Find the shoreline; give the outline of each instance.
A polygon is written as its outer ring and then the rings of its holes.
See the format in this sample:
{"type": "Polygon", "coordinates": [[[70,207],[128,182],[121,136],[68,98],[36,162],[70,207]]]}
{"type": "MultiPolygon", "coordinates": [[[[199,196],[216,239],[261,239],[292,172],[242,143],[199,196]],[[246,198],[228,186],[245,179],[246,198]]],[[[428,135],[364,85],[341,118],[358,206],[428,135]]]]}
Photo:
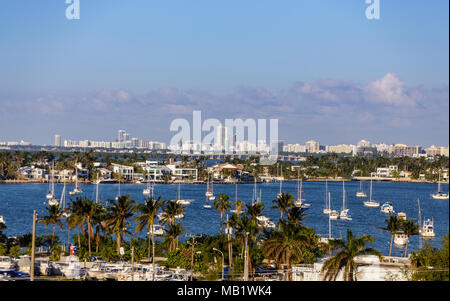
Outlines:
{"type": "MultiPolygon", "coordinates": [[[[349,182],[370,181],[370,177],[356,177],[354,178],[340,178],[342,179],[331,178],[327,179],[323,178],[318,178],[304,179],[303,182],[326,182],[324,181],[333,182],[349,182]]],[[[435,181],[412,179],[402,179],[380,178],[371,178],[375,182],[392,182],[411,183],[434,184],[438,184],[439,182],[435,181]]],[[[50,182],[43,180],[0,180],[0,184],[47,184],[50,182]]],[[[203,185],[208,183],[205,181],[176,181],[172,182],[166,181],[159,182],[155,182],[155,184],[162,185],[160,184],[171,185],[177,184],[190,185],[203,185]]],[[[226,182],[215,181],[210,183],[227,185],[244,184],[254,184],[254,181],[226,182]]],[[[82,185],[95,185],[95,182],[87,181],[80,181],[79,184],[82,185]]],[[[121,183],[121,185],[146,185],[146,183],[121,183]]],[[[257,181],[258,184],[265,183],[276,183],[280,181],[257,181]]],[[[295,179],[284,179],[283,182],[299,182],[299,180],[295,179]]],[[[118,183],[99,183],[105,185],[115,185],[118,183]]],[[[75,181],[65,182],[65,183],[70,185],[74,185],[75,181]]],[[[441,184],[449,184],[449,182],[440,181],[440,185],[441,184]]],[[[55,182],[55,184],[64,184],[64,182],[55,182]]]]}

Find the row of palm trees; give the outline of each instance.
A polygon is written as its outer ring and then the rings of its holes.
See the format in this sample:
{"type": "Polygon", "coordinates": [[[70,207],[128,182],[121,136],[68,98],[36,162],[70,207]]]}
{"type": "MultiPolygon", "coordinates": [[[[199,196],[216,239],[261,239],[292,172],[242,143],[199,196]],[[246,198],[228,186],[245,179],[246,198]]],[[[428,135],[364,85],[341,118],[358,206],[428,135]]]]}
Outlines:
{"type": "MultiPolygon", "coordinates": [[[[220,194],[218,199],[213,203],[216,209],[220,214],[220,231],[222,236],[224,224],[227,230],[229,251],[229,266],[233,268],[233,245],[237,248],[241,258],[246,258],[250,273],[254,275],[257,262],[253,255],[259,250],[269,260],[286,269],[287,280],[292,280],[292,263],[302,263],[307,253],[312,254],[316,257],[324,255],[326,250],[333,250],[335,254],[326,261],[323,267],[326,280],[335,280],[340,272],[344,271],[345,280],[356,280],[355,272],[357,265],[354,260],[356,256],[367,254],[381,256],[380,252],[366,246],[375,239],[368,234],[357,238],[352,232],[348,231],[346,240],[337,239],[331,240],[326,244],[319,242],[319,238],[314,231],[303,224],[308,209],[296,207],[294,203],[294,197],[288,193],[281,193],[273,203],[272,209],[280,210],[280,218],[276,229],[266,229],[259,219],[265,207],[261,202],[246,204],[239,200],[232,203],[226,194],[220,194]],[[235,209],[234,213],[224,223],[223,216],[233,205],[235,209]]],[[[95,240],[96,253],[98,251],[102,236],[115,235],[116,239],[116,253],[120,254],[120,248],[125,235],[135,236],[145,231],[152,238],[148,241],[147,254],[149,259],[152,251],[152,263],[155,257],[155,236],[154,232],[157,219],[166,227],[164,236],[169,246],[169,251],[175,250],[178,246],[178,239],[185,230],[179,222],[184,215],[185,207],[177,202],[151,198],[147,199],[144,204],[138,204],[127,195],[120,197],[116,200],[109,200],[107,205],[84,198],[78,198],[70,204],[68,212],[64,212],[59,206],[48,206],[48,215],[39,220],[46,225],[53,224],[52,241],[55,234],[55,229],[57,225],[63,229],[65,220],[69,236],[71,230],[77,228],[78,232],[78,242],[80,246],[80,235],[87,235],[89,257],[92,251],[91,241],[95,240]],[[135,221],[136,225],[134,232],[129,231],[130,220],[135,221]]]]}

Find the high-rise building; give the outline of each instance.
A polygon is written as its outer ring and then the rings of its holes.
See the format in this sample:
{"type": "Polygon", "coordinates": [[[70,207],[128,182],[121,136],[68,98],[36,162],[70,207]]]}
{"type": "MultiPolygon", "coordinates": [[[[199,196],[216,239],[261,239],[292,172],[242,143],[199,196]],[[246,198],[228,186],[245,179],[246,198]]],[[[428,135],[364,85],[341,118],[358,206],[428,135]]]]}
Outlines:
{"type": "Polygon", "coordinates": [[[317,142],[312,140],[307,142],[306,141],[305,147],[307,152],[310,153],[318,153],[320,150],[320,146],[319,142],[317,142]]]}
{"type": "Polygon", "coordinates": [[[61,136],[59,135],[55,135],[54,140],[54,145],[57,147],[61,147],[61,136]]]}
{"type": "Polygon", "coordinates": [[[122,142],[125,141],[124,137],[126,133],[127,132],[123,130],[119,130],[118,133],[118,142],[122,142]]]}

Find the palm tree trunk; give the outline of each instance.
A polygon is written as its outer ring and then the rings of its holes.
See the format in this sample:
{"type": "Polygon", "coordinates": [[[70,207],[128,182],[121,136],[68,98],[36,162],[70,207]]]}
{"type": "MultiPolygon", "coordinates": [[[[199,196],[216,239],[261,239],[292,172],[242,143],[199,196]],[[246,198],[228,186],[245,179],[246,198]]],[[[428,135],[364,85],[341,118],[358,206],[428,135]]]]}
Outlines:
{"type": "Polygon", "coordinates": [[[391,232],[391,238],[390,245],[389,256],[391,256],[393,242],[393,238],[394,236],[391,232]]]}
{"type": "Polygon", "coordinates": [[[88,224],[88,243],[89,257],[91,257],[91,226],[89,222],[88,224]]]}
{"type": "Polygon", "coordinates": [[[81,248],[80,233],[80,227],[78,227],[78,248],[81,248]]]}
{"type": "Polygon", "coordinates": [[[121,238],[121,233],[119,232],[117,232],[116,235],[117,250],[117,254],[120,254],[121,238]]]}
{"type": "Polygon", "coordinates": [[[53,229],[51,243],[51,244],[53,248],[54,240],[55,232],[55,228],[56,224],[53,224],[53,229]]]}

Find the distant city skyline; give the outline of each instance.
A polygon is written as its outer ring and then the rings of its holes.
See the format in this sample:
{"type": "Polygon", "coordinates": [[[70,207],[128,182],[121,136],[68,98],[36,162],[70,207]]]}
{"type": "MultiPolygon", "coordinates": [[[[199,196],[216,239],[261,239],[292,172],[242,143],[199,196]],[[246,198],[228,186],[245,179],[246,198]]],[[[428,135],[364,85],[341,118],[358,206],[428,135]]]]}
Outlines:
{"type": "Polygon", "coordinates": [[[41,145],[53,145],[55,133],[73,139],[103,140],[114,135],[117,128],[128,129],[135,137],[168,143],[173,134],[169,130],[171,121],[178,118],[190,119],[194,110],[201,110],[205,118],[279,119],[279,139],[289,143],[313,140],[330,145],[355,143],[362,139],[390,144],[399,143],[410,145],[449,145],[449,2],[445,0],[425,1],[381,1],[381,20],[367,20],[365,13],[367,5],[364,0],[344,1],[327,0],[319,1],[285,0],[282,4],[272,0],[254,1],[189,1],[175,0],[167,2],[142,0],[128,1],[82,1],[81,20],[71,21],[66,19],[64,1],[5,1],[0,12],[1,43],[0,70],[0,141],[26,141],[41,145]]]}

